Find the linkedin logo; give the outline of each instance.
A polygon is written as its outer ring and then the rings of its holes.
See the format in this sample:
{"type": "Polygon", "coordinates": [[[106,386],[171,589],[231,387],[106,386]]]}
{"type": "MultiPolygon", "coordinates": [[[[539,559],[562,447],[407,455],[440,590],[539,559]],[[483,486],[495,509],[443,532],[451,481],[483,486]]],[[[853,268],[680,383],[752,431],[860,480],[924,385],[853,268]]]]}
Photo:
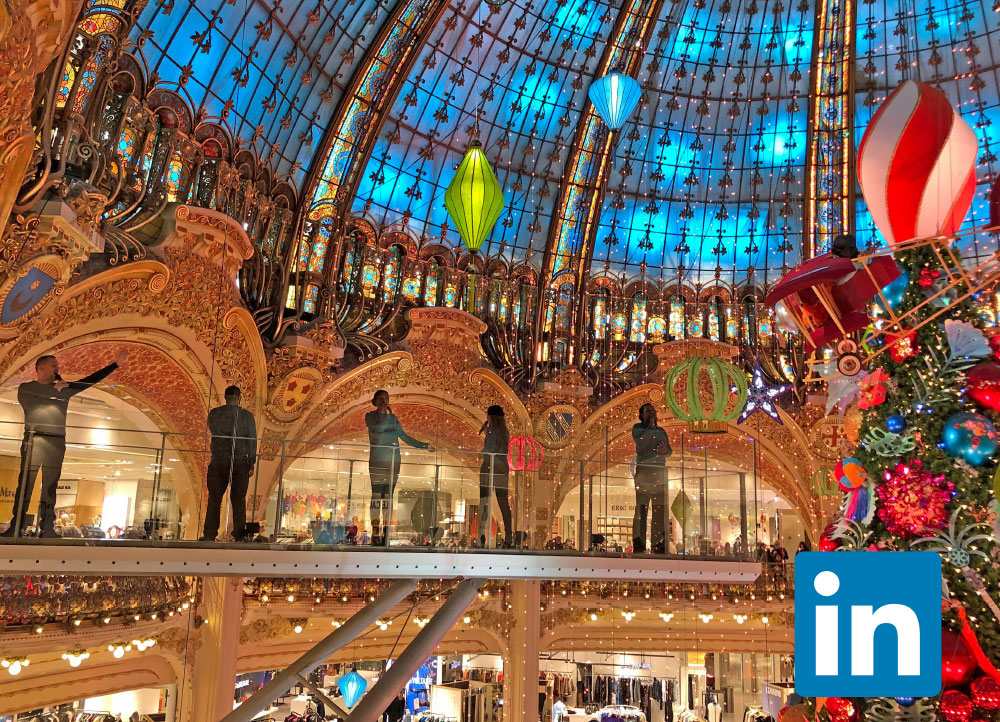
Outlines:
{"type": "Polygon", "coordinates": [[[887,697],[931,697],[941,690],[941,559],[935,552],[803,552],[795,556],[795,689],[800,696],[887,697]]]}

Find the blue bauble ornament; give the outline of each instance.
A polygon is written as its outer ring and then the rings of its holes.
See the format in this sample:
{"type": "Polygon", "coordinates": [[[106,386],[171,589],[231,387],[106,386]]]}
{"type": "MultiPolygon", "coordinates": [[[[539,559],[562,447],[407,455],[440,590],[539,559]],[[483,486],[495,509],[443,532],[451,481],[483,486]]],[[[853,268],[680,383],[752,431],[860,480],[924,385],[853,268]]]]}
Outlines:
{"type": "Polygon", "coordinates": [[[895,700],[900,707],[910,707],[915,704],[916,698],[912,697],[896,697],[895,700]]]}
{"type": "MultiPolygon", "coordinates": [[[[896,308],[901,302],[909,284],[910,280],[909,273],[904,269],[900,268],[900,276],[882,289],[882,293],[890,308],[896,308]]],[[[885,310],[883,301],[879,298],[878,303],[885,310]]]]}
{"type": "Polygon", "coordinates": [[[993,424],[983,415],[971,412],[962,412],[951,415],[945,423],[942,436],[945,451],[950,455],[964,460],[974,466],[979,466],[989,460],[998,449],[998,434],[993,424]]]}
{"type": "Polygon", "coordinates": [[[901,433],[906,427],[906,422],[904,417],[899,414],[895,414],[888,417],[886,421],[886,427],[889,432],[897,434],[901,433]]]}

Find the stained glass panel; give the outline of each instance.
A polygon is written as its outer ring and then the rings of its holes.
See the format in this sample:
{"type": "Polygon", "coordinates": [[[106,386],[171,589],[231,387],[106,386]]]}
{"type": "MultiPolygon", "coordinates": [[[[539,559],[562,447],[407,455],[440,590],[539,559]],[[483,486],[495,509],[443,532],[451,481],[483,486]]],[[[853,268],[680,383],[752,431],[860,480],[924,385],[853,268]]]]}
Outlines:
{"type": "Polygon", "coordinates": [[[685,306],[683,297],[675,295],[670,299],[669,322],[669,334],[674,340],[684,338],[685,326],[685,306]]]}
{"type": "Polygon", "coordinates": [[[419,299],[421,280],[419,273],[417,275],[408,277],[403,281],[402,288],[402,293],[405,299],[411,302],[415,302],[419,299]]]}
{"type": "Polygon", "coordinates": [[[647,319],[646,300],[641,295],[633,299],[630,329],[630,341],[640,343],[646,342],[646,335],[645,331],[647,319]]]}

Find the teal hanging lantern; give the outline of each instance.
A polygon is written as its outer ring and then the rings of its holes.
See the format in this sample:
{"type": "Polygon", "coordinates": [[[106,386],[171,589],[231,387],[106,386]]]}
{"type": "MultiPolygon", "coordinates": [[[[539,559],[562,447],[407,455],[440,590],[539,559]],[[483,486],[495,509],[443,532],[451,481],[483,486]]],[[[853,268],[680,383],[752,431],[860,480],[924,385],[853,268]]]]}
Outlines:
{"type": "Polygon", "coordinates": [[[502,189],[478,141],[473,141],[445,193],[445,206],[465,245],[472,252],[478,251],[503,211],[505,203],[502,189]]]}
{"type": "Polygon", "coordinates": [[[595,108],[602,119],[613,131],[621,128],[635,109],[638,104],[641,92],[638,82],[629,76],[614,70],[607,75],[595,81],[590,87],[588,95],[595,108]]]}
{"type": "Polygon", "coordinates": [[[367,681],[363,676],[358,673],[356,669],[352,668],[352,670],[338,679],[337,683],[346,704],[349,709],[354,707],[365,691],[367,687],[367,681]]]}

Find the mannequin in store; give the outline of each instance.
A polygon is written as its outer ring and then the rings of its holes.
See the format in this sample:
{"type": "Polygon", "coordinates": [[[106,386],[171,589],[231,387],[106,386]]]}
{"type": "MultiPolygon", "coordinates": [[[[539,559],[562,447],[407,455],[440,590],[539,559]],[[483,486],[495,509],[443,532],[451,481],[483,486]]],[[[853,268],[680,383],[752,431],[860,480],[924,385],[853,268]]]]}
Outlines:
{"type": "Polygon", "coordinates": [[[707,718],[708,722],[721,722],[723,710],[716,697],[712,696],[707,706],[707,718]]]}
{"type": "Polygon", "coordinates": [[[410,437],[403,429],[398,419],[392,412],[389,402],[389,393],[385,390],[378,390],[372,400],[373,410],[367,413],[364,418],[368,430],[370,446],[369,463],[369,474],[372,490],[371,507],[372,545],[387,545],[388,527],[391,517],[389,510],[393,494],[394,487],[400,473],[401,457],[399,445],[400,439],[416,449],[429,449],[429,444],[410,437]]]}
{"type": "Polygon", "coordinates": [[[507,549],[511,546],[512,530],[512,516],[508,490],[509,468],[507,455],[510,439],[503,408],[498,405],[491,405],[487,411],[487,418],[479,432],[484,435],[480,473],[479,504],[479,521],[478,530],[480,546],[486,547],[487,522],[491,501],[491,486],[496,497],[504,527],[504,545],[507,549]]]}
{"type": "Polygon", "coordinates": [[[16,492],[13,500],[12,515],[9,526],[0,536],[13,538],[18,531],[24,532],[28,507],[39,471],[42,477],[42,483],[37,522],[40,536],[51,538],[58,536],[54,530],[56,494],[66,449],[66,432],[68,405],[72,397],[103,380],[125,363],[127,352],[121,351],[116,361],[77,381],[67,382],[60,377],[58,359],[52,355],[41,356],[35,362],[36,380],[24,382],[18,386],[18,401],[24,412],[25,435],[21,445],[21,461],[16,492]]]}
{"type": "Polygon", "coordinates": [[[667,434],[657,423],[657,412],[654,404],[646,403],[640,409],[638,423],[633,426],[632,433],[636,449],[636,468],[635,477],[636,503],[633,522],[633,554],[646,552],[647,511],[651,514],[652,540],[653,553],[665,553],[666,505],[666,491],[665,468],[666,458],[673,454],[667,434]]]}

